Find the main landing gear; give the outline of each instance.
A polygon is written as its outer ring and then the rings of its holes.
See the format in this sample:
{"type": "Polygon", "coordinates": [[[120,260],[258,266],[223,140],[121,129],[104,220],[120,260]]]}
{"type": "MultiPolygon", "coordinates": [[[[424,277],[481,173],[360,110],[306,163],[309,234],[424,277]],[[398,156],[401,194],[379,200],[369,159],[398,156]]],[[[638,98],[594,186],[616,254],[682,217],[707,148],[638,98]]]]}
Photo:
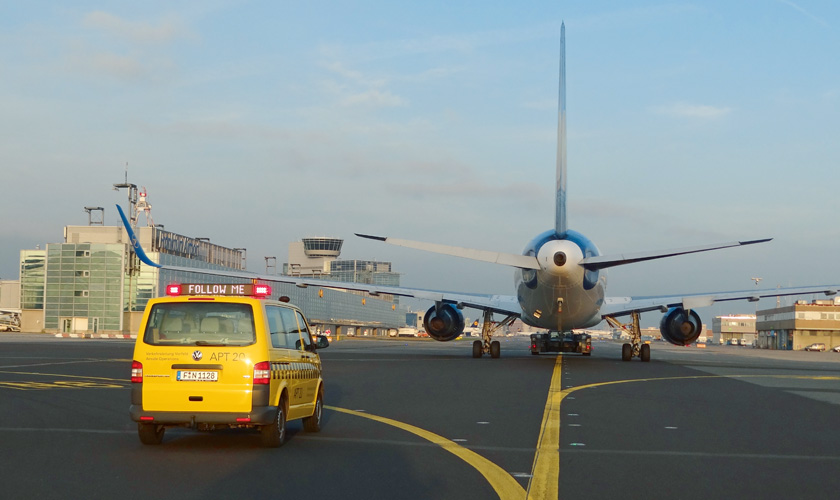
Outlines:
{"type": "MultiPolygon", "coordinates": [[[[641,343],[640,318],[640,314],[637,310],[631,313],[632,321],[630,327],[631,343],[626,343],[622,345],[622,361],[629,361],[635,357],[640,358],[642,362],[650,362],[650,345],[641,343]]],[[[624,330],[628,330],[628,326],[620,323],[613,317],[607,316],[605,318],[609,324],[616,328],[620,328],[624,330]]]]}
{"type": "Polygon", "coordinates": [[[510,324],[515,320],[515,316],[508,316],[502,321],[496,324],[492,324],[492,311],[485,310],[482,328],[482,340],[473,341],[472,352],[472,358],[479,358],[488,353],[493,358],[500,358],[500,342],[491,340],[493,333],[502,328],[510,324]]]}

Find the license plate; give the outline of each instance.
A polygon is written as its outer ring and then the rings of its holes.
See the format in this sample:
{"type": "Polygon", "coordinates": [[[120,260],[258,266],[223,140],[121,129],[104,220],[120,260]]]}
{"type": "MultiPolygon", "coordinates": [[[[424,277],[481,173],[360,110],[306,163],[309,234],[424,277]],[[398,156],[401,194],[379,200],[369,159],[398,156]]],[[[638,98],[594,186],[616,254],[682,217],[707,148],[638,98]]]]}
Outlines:
{"type": "Polygon", "coordinates": [[[214,381],[214,382],[218,380],[218,372],[214,371],[177,371],[177,380],[180,381],[214,381]]]}

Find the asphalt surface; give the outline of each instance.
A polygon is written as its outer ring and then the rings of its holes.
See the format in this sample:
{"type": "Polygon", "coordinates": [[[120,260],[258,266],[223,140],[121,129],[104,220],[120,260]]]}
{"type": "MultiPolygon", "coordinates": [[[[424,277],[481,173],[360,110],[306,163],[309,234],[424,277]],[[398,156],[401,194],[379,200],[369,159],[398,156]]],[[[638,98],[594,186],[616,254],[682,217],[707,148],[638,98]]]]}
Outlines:
{"type": "Polygon", "coordinates": [[[58,339],[44,335],[0,334],[0,498],[153,498],[182,499],[247,497],[407,499],[529,498],[831,498],[840,490],[840,353],[764,352],[740,347],[681,348],[654,342],[651,363],[620,362],[620,343],[595,342],[593,356],[529,355],[526,339],[502,339],[502,358],[471,359],[471,342],[345,339],[322,351],[326,387],[323,431],[306,434],[298,421],[290,423],[290,440],[280,449],[261,449],[258,433],[241,430],[202,433],[185,429],[168,429],[162,446],[142,446],[128,414],[132,340],[58,339]]]}

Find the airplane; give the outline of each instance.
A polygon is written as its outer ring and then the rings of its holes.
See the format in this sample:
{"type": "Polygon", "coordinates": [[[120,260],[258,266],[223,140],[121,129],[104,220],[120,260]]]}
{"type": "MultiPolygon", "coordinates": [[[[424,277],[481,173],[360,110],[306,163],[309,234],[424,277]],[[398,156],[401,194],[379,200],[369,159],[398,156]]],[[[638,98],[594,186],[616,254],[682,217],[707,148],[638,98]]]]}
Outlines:
{"type": "Polygon", "coordinates": [[[702,322],[695,308],[710,306],[717,302],[739,300],[757,301],[761,298],[822,293],[836,295],[840,285],[801,287],[697,294],[639,297],[606,297],[606,268],[663,258],[768,242],[771,238],[714,244],[669,250],[601,255],[597,247],[582,234],[567,227],[566,196],[565,24],[562,22],[559,74],[557,159],[556,168],[555,227],[536,236],[526,246],[521,255],[496,252],[355,233],[360,237],[405,247],[503,265],[514,269],[516,295],[493,295],[449,292],[323,280],[314,278],[267,275],[237,271],[202,270],[195,268],[161,265],[153,262],[143,252],[121,208],[117,206],[135,251],[142,262],[150,266],[172,270],[295,284],[300,287],[319,286],[422,299],[434,302],[425,315],[424,326],[429,336],[438,341],[451,341],[460,336],[466,328],[462,308],[471,308],[483,311],[482,339],[473,342],[472,357],[478,358],[488,353],[492,359],[500,357],[500,343],[491,339],[494,333],[518,318],[530,326],[561,332],[592,327],[605,320],[613,326],[629,330],[631,341],[622,345],[622,361],[640,358],[644,363],[650,360],[650,345],[641,342],[640,317],[642,312],[658,311],[662,313],[660,330],[664,339],[674,345],[688,345],[696,341],[702,331],[702,322]],[[617,318],[631,316],[630,325],[623,325],[617,318]],[[493,323],[493,314],[502,314],[506,319],[493,323]]]}

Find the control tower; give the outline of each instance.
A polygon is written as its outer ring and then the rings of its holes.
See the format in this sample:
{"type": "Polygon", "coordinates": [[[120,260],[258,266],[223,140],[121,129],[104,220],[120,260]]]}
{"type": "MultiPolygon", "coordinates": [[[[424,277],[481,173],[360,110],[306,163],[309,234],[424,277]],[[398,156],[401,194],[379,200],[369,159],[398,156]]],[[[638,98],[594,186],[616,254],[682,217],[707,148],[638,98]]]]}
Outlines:
{"type": "Polygon", "coordinates": [[[340,256],[343,239],[328,237],[308,237],[289,244],[289,262],[284,265],[284,274],[294,276],[318,276],[330,273],[330,264],[340,256]]]}
{"type": "Polygon", "coordinates": [[[338,238],[320,237],[311,237],[302,239],[304,254],[310,258],[330,258],[335,259],[339,257],[343,243],[343,239],[338,238]]]}

